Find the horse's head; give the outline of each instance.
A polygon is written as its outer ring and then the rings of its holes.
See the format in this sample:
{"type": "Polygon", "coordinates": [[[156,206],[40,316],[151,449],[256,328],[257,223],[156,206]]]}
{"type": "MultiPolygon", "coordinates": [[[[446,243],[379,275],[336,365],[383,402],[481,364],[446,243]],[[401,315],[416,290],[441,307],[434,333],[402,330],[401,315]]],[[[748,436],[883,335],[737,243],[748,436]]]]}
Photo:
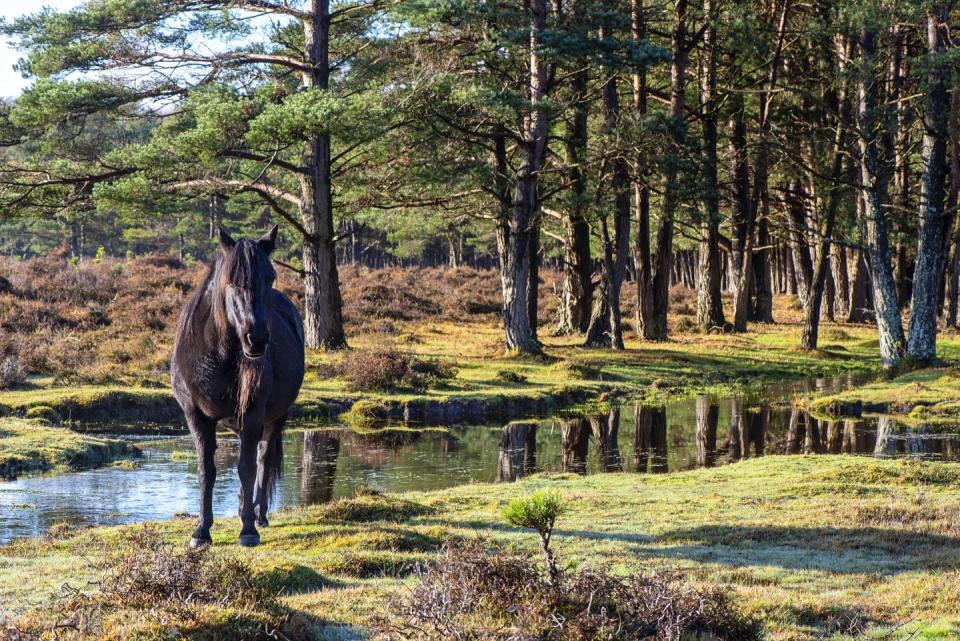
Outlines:
{"type": "Polygon", "coordinates": [[[276,275],[269,257],[275,246],[278,227],[274,227],[258,240],[242,239],[236,241],[223,229],[219,228],[219,239],[222,255],[219,272],[219,288],[222,295],[224,323],[236,334],[245,357],[253,359],[263,357],[270,338],[267,320],[272,298],[271,291],[276,275]]]}

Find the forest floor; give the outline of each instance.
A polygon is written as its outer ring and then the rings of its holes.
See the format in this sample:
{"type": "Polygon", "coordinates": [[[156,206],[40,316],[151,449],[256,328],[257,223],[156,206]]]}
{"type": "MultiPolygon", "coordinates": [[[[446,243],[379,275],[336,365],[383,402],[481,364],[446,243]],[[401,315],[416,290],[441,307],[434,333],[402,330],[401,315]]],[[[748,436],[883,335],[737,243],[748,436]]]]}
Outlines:
{"type": "Polygon", "coordinates": [[[727,466],[659,476],[608,474],[591,476],[539,475],[511,484],[473,484],[440,491],[392,496],[367,493],[325,505],[284,510],[272,517],[259,548],[239,548],[235,543],[239,525],[236,519],[217,521],[211,555],[220,567],[247,566],[252,583],[283,594],[278,608],[220,602],[166,605],[157,596],[144,603],[120,596],[107,604],[97,600],[97,580],[109,575],[109,560],[131,554],[149,532],[168,544],[167,556],[185,548],[193,520],[182,518],[156,524],[72,531],[62,528],[53,536],[18,541],[0,548],[0,613],[6,613],[10,630],[42,630],[71,619],[71,609],[99,603],[89,624],[107,639],[123,634],[152,639],[174,630],[186,636],[210,637],[251,626],[281,625],[289,638],[362,639],[374,615],[390,607],[390,600],[413,586],[416,565],[435,558],[442,543],[482,538],[535,556],[536,536],[502,524],[501,513],[509,500],[545,487],[560,494],[570,509],[558,522],[555,541],[562,564],[570,568],[609,567],[619,574],[665,567],[680,571],[692,585],[717,586],[729,593],[736,607],[760,619],[772,639],[912,638],[933,641],[960,636],[960,465],[909,460],[795,456],[752,459],[727,466]]]}
{"type": "Polygon", "coordinates": [[[60,471],[76,470],[102,466],[121,458],[137,456],[137,450],[126,441],[92,437],[53,427],[41,419],[0,418],[0,479],[15,477],[23,473],[55,470],[60,471]]]}
{"type": "MultiPolygon", "coordinates": [[[[488,419],[553,410],[571,397],[578,402],[605,392],[653,401],[702,392],[726,392],[739,387],[845,373],[876,374],[879,369],[875,331],[873,327],[824,324],[820,349],[811,353],[797,349],[801,333],[798,325],[753,325],[748,334],[710,335],[677,331],[667,343],[644,343],[628,337],[625,352],[581,348],[581,337],[544,336],[545,357],[519,357],[504,355],[500,329],[494,322],[415,322],[402,324],[388,343],[379,334],[365,333],[353,337],[350,353],[336,355],[317,353],[308,355],[308,371],[298,402],[301,413],[332,417],[353,408],[357,418],[376,416],[396,418],[408,404],[430,404],[441,409],[440,422],[444,422],[443,406],[479,403],[488,419]],[[422,360],[442,363],[451,374],[419,389],[400,387],[355,391],[348,380],[332,372],[338,361],[394,349],[422,360]]],[[[64,421],[81,420],[145,421],[182,426],[182,419],[168,387],[155,383],[65,383],[49,376],[41,376],[14,390],[0,392],[0,411],[22,415],[29,411],[51,411],[64,421]]],[[[940,351],[946,361],[960,361],[960,340],[951,337],[940,340],[940,351]]]]}

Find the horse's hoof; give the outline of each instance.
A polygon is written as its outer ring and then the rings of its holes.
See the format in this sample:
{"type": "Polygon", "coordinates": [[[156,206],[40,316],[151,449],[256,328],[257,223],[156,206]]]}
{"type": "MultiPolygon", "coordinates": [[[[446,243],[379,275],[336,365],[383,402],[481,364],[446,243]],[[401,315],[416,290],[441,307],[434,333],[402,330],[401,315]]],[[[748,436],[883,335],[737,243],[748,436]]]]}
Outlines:
{"type": "Polygon", "coordinates": [[[212,539],[208,537],[206,538],[193,536],[191,539],[189,544],[191,549],[196,549],[212,545],[212,539]]]}
{"type": "Polygon", "coordinates": [[[268,527],[269,525],[268,519],[265,517],[259,517],[256,521],[255,523],[257,527],[268,527]]]}
{"type": "Polygon", "coordinates": [[[241,534],[239,537],[239,545],[245,547],[252,547],[256,546],[260,544],[260,537],[258,533],[251,534],[241,534]]]}

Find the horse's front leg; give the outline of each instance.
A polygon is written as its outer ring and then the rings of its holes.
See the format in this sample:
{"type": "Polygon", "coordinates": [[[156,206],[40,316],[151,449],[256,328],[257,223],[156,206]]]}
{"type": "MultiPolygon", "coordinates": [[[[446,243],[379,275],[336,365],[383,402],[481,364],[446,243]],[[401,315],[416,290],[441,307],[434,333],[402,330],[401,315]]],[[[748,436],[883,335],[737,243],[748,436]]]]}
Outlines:
{"type": "Polygon", "coordinates": [[[282,473],[283,458],[282,447],[282,429],[287,416],[283,416],[272,421],[265,423],[258,449],[256,492],[254,504],[256,516],[256,526],[265,528],[269,523],[267,515],[275,485],[282,473]]]}
{"type": "Polygon", "coordinates": [[[212,496],[217,473],[214,458],[216,447],[216,424],[194,407],[185,413],[190,431],[194,440],[198,463],[197,468],[198,480],[200,488],[200,513],[198,525],[191,538],[190,547],[200,547],[212,543],[210,531],[213,521],[212,496]]]}
{"type": "Polygon", "coordinates": [[[258,446],[260,442],[263,429],[263,416],[253,416],[248,413],[240,420],[240,454],[238,464],[238,473],[240,482],[239,505],[239,514],[242,524],[242,528],[239,538],[239,544],[243,546],[255,546],[259,544],[260,538],[255,523],[255,515],[254,504],[257,469],[258,446]]]}

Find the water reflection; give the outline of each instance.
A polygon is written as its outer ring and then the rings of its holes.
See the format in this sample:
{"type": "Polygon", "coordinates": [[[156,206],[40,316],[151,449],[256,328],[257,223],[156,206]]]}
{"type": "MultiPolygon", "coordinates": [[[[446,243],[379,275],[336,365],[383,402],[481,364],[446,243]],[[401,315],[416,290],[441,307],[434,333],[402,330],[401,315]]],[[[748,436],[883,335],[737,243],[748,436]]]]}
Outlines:
{"type": "MultiPolygon", "coordinates": [[[[566,472],[580,474],[619,472],[656,474],[737,462],[746,458],[781,454],[907,456],[960,459],[960,440],[955,429],[905,426],[888,417],[822,422],[792,404],[783,389],[778,395],[724,397],[702,396],[673,401],[663,405],[626,405],[601,413],[490,426],[455,426],[427,431],[402,427],[362,433],[340,426],[303,426],[311,429],[290,430],[284,440],[286,474],[279,484],[275,506],[321,503],[352,494],[363,485],[387,492],[426,491],[472,482],[510,482],[535,472],[566,472]]],[[[111,468],[71,474],[35,477],[0,483],[0,541],[42,533],[55,522],[111,524],[168,518],[179,512],[196,513],[196,459],[179,454],[193,450],[188,438],[139,442],[146,454],[138,469],[111,468]]],[[[236,514],[236,441],[223,437],[217,453],[218,480],[213,503],[218,517],[236,514]]],[[[809,389],[837,384],[811,382],[809,389]]]]}
{"type": "Polygon", "coordinates": [[[496,482],[514,481],[534,471],[536,466],[536,442],[537,424],[524,421],[510,422],[504,427],[500,443],[496,477],[496,482]]]}
{"type": "Polygon", "coordinates": [[[635,454],[634,459],[636,472],[664,473],[669,472],[667,434],[667,420],[665,407],[659,406],[653,406],[639,405],[634,408],[636,438],[634,448],[635,454]]]}
{"type": "Polygon", "coordinates": [[[299,498],[301,504],[315,504],[328,502],[332,499],[338,459],[340,452],[341,431],[315,429],[303,431],[303,446],[300,467],[300,489],[299,498]]]}

